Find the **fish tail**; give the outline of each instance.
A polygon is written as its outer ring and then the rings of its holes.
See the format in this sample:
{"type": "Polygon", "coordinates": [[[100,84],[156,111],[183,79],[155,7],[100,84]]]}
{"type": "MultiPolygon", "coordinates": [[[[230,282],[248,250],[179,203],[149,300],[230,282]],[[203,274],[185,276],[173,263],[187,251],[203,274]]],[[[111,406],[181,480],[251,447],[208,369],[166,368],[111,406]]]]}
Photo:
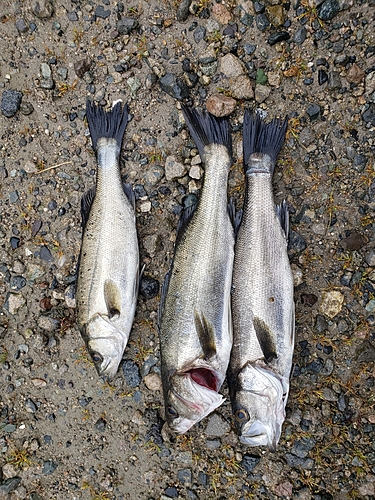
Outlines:
{"type": "Polygon", "coordinates": [[[255,153],[264,154],[270,156],[272,160],[273,168],[284,141],[288,122],[287,117],[283,120],[279,119],[273,119],[270,123],[265,124],[258,114],[253,115],[247,110],[244,117],[243,128],[243,154],[245,173],[247,170],[251,155],[255,153]]]}
{"type": "Polygon", "coordinates": [[[208,113],[200,113],[198,110],[182,105],[182,110],[186,123],[198,149],[201,158],[204,162],[204,147],[211,144],[220,144],[225,146],[228,150],[230,156],[232,156],[232,145],[229,121],[227,118],[217,118],[208,113]]]}
{"type": "Polygon", "coordinates": [[[126,103],[122,108],[121,102],[117,102],[110,111],[106,112],[102,107],[96,105],[88,98],[86,108],[86,115],[93,147],[96,152],[97,148],[97,143],[100,138],[114,138],[120,148],[128,121],[128,108],[126,103]]]}

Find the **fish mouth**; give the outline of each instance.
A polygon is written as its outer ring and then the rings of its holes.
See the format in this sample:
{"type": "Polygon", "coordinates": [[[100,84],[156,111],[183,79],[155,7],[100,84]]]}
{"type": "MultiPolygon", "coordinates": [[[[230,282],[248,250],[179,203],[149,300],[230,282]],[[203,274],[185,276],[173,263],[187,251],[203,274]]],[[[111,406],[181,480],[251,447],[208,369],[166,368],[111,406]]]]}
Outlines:
{"type": "Polygon", "coordinates": [[[214,372],[206,368],[194,368],[185,373],[189,374],[194,382],[203,387],[205,387],[216,392],[219,390],[219,382],[214,372]]]}
{"type": "Polygon", "coordinates": [[[240,437],[240,442],[249,446],[268,446],[270,451],[275,452],[276,450],[277,441],[276,437],[269,426],[265,425],[261,421],[255,420],[247,429],[245,428],[240,437]]]}

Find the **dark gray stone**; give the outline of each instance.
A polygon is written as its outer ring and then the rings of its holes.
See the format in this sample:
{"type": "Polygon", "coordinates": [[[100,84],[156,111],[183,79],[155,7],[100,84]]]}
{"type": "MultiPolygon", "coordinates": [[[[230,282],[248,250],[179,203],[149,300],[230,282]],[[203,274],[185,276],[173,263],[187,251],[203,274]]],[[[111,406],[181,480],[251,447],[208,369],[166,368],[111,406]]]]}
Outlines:
{"type": "Polygon", "coordinates": [[[19,198],[18,192],[17,191],[13,191],[9,193],[9,202],[12,203],[16,203],[19,198]]]}
{"type": "Polygon", "coordinates": [[[306,111],[311,121],[313,121],[317,120],[320,116],[322,111],[320,106],[316,104],[311,104],[307,109],[306,111]]]}
{"type": "Polygon", "coordinates": [[[326,71],[322,69],[319,69],[318,72],[318,81],[319,85],[322,85],[328,81],[328,75],[326,71]]]}
{"type": "Polygon", "coordinates": [[[317,12],[320,19],[324,21],[328,21],[331,20],[339,13],[340,9],[339,2],[336,0],[325,0],[318,8],[317,12]]]}
{"type": "Polygon", "coordinates": [[[288,248],[288,252],[290,255],[292,257],[302,252],[302,251],[306,249],[306,243],[303,237],[296,232],[292,230],[289,231],[288,248]]]}
{"type": "Polygon", "coordinates": [[[141,381],[141,378],[138,366],[133,361],[128,359],[129,360],[125,360],[122,364],[122,368],[124,375],[125,380],[128,386],[134,388],[139,386],[141,381]]]}
{"type": "Polygon", "coordinates": [[[20,19],[18,19],[15,24],[18,30],[22,33],[24,33],[28,31],[28,26],[26,24],[24,19],[22,18],[20,19]]]}
{"type": "Polygon", "coordinates": [[[244,47],[244,52],[248,55],[250,55],[254,53],[257,47],[256,45],[248,43],[245,43],[243,49],[244,47]]]}
{"type": "Polygon", "coordinates": [[[46,475],[50,475],[51,474],[55,471],[58,466],[59,465],[52,460],[46,460],[45,462],[44,460],[43,466],[42,473],[46,475]]]}
{"type": "Polygon", "coordinates": [[[291,452],[293,454],[300,458],[306,458],[311,450],[313,449],[316,443],[315,439],[309,438],[303,438],[300,440],[298,440],[294,442],[291,452]]]}
{"type": "Polygon", "coordinates": [[[369,123],[373,126],[375,126],[375,104],[373,103],[371,103],[367,110],[362,114],[362,116],[363,120],[367,123],[369,123]]]}
{"type": "Polygon", "coordinates": [[[129,18],[123,18],[118,22],[117,26],[118,32],[123,35],[125,35],[130,34],[133,30],[137,28],[139,22],[135,19],[129,18]]]}
{"type": "Polygon", "coordinates": [[[196,43],[198,43],[202,40],[203,40],[206,34],[206,28],[202,26],[198,26],[195,30],[193,34],[194,39],[196,43]]]}
{"type": "Polygon", "coordinates": [[[54,257],[52,255],[50,251],[47,246],[42,246],[40,249],[40,258],[45,261],[49,262],[53,262],[54,261],[54,257]]]}
{"type": "Polygon", "coordinates": [[[241,466],[245,471],[249,473],[253,471],[253,470],[257,465],[260,461],[260,457],[255,455],[247,454],[245,454],[241,462],[241,466]]]}
{"type": "Polygon", "coordinates": [[[21,478],[16,476],[15,477],[9,478],[2,482],[0,486],[0,492],[2,495],[9,494],[16,489],[21,482],[21,478]]]}
{"type": "Polygon", "coordinates": [[[328,322],[325,318],[325,317],[321,315],[317,315],[315,322],[315,328],[318,333],[322,333],[328,330],[329,326],[328,322]]]}
{"type": "Polygon", "coordinates": [[[14,116],[19,109],[21,104],[22,98],[22,93],[16,90],[9,89],[3,92],[0,107],[3,115],[9,118],[10,117],[14,116]]]}
{"type": "Polygon", "coordinates": [[[267,42],[272,46],[279,42],[289,40],[290,38],[290,36],[288,32],[284,31],[280,32],[279,32],[271,34],[267,42]]]}
{"type": "Polygon", "coordinates": [[[183,469],[177,471],[177,477],[180,482],[185,483],[191,483],[192,481],[192,473],[190,469],[183,469]]]}
{"type": "Polygon", "coordinates": [[[72,11],[67,13],[67,18],[68,16],[69,21],[78,21],[78,16],[76,12],[74,11],[72,11]]]}
{"type": "Polygon", "coordinates": [[[191,2],[191,0],[182,0],[180,4],[177,9],[176,16],[177,20],[181,22],[182,22],[186,21],[189,15],[189,9],[191,2]]]}
{"type": "Polygon", "coordinates": [[[293,39],[294,42],[300,45],[301,44],[306,40],[307,35],[307,31],[305,27],[302,27],[295,32],[293,39]]]}
{"type": "Polygon", "coordinates": [[[162,90],[170,95],[174,98],[180,100],[189,97],[190,92],[188,87],[182,80],[172,73],[168,73],[160,78],[158,82],[162,90]]]}
{"type": "Polygon", "coordinates": [[[111,11],[110,10],[106,10],[103,5],[98,5],[96,8],[95,12],[95,16],[100,18],[105,19],[109,17],[111,13],[111,11]]]}
{"type": "Polygon", "coordinates": [[[167,497],[172,498],[177,498],[178,496],[178,492],[177,488],[173,487],[169,487],[165,489],[164,493],[167,497]]]}
{"type": "Polygon", "coordinates": [[[26,279],[22,276],[13,276],[10,281],[10,286],[11,290],[13,290],[17,291],[23,288],[26,284],[26,279]]]}
{"type": "Polygon", "coordinates": [[[298,457],[292,454],[288,453],[285,456],[285,457],[289,466],[292,467],[300,467],[304,469],[312,469],[314,465],[314,461],[310,458],[304,459],[298,457]]]}
{"type": "Polygon", "coordinates": [[[264,14],[260,14],[256,16],[256,24],[258,29],[263,32],[267,30],[270,26],[270,23],[266,15],[264,14]]]}
{"type": "Polygon", "coordinates": [[[141,280],[140,286],[140,290],[139,291],[142,296],[147,299],[151,299],[157,296],[159,292],[159,282],[155,279],[151,277],[144,275],[141,280]]]}

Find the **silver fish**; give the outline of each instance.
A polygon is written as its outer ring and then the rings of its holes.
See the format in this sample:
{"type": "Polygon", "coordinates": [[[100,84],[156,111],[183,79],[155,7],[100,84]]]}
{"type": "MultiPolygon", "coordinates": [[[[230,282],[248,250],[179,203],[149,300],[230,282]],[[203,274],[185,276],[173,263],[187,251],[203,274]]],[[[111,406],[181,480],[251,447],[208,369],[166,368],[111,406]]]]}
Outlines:
{"type": "Polygon", "coordinates": [[[130,185],[123,185],[120,174],[119,159],[121,145],[128,119],[128,112],[126,104],[122,109],[120,101],[107,114],[103,109],[92,104],[88,100],[86,113],[93,146],[97,154],[97,167],[96,186],[83,196],[81,206],[83,226],[83,236],[78,274],[77,291],[77,322],[99,375],[111,380],[115,376],[128,340],[134,317],[138,291],[139,275],[139,258],[138,243],[135,223],[134,196],[130,185]]]}
{"type": "Polygon", "coordinates": [[[231,278],[234,254],[234,230],[229,216],[227,202],[227,182],[231,161],[231,142],[228,119],[219,120],[208,114],[204,115],[184,107],[185,120],[195,141],[205,166],[204,181],[197,207],[185,210],[180,220],[173,262],[164,282],[160,314],[161,367],[166,419],[171,429],[180,434],[184,433],[221,404],[224,399],[218,392],[224,380],[229,360],[232,341],[232,331],[230,301],[231,278]]]}
{"type": "Polygon", "coordinates": [[[258,117],[254,118],[247,112],[245,116],[243,129],[244,161],[246,180],[246,191],[242,218],[236,241],[232,291],[233,345],[228,373],[228,382],[236,429],[242,443],[252,446],[267,445],[271,451],[275,451],[281,432],[289,389],[289,383],[294,345],[294,322],[293,278],[287,253],[288,217],[289,212],[285,201],[279,206],[275,206],[272,189],[272,177],[277,157],[284,141],[287,121],[282,122],[275,120],[266,125],[258,117]]]}

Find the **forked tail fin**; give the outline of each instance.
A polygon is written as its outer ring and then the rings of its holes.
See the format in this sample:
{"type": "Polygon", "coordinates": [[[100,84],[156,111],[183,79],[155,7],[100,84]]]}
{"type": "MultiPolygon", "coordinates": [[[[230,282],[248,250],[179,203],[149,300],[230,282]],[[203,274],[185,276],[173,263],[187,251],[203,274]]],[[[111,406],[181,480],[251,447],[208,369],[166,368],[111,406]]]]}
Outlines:
{"type": "Polygon", "coordinates": [[[86,115],[93,147],[96,152],[97,148],[97,143],[100,138],[112,138],[116,140],[119,148],[120,148],[128,121],[128,108],[126,103],[122,108],[121,102],[117,102],[110,111],[106,112],[102,107],[96,105],[88,99],[86,106],[86,115]]]}
{"type": "Polygon", "coordinates": [[[245,173],[247,169],[251,155],[255,153],[259,153],[267,155],[271,157],[273,166],[275,163],[284,141],[288,122],[287,117],[283,120],[279,119],[273,119],[270,123],[265,124],[258,114],[253,115],[247,110],[245,113],[243,125],[243,154],[245,173]]]}
{"type": "Polygon", "coordinates": [[[198,149],[202,161],[204,161],[204,147],[210,144],[220,144],[226,146],[230,157],[232,156],[232,145],[229,121],[227,118],[217,118],[208,113],[201,113],[194,109],[183,105],[182,110],[186,123],[198,149]]]}

